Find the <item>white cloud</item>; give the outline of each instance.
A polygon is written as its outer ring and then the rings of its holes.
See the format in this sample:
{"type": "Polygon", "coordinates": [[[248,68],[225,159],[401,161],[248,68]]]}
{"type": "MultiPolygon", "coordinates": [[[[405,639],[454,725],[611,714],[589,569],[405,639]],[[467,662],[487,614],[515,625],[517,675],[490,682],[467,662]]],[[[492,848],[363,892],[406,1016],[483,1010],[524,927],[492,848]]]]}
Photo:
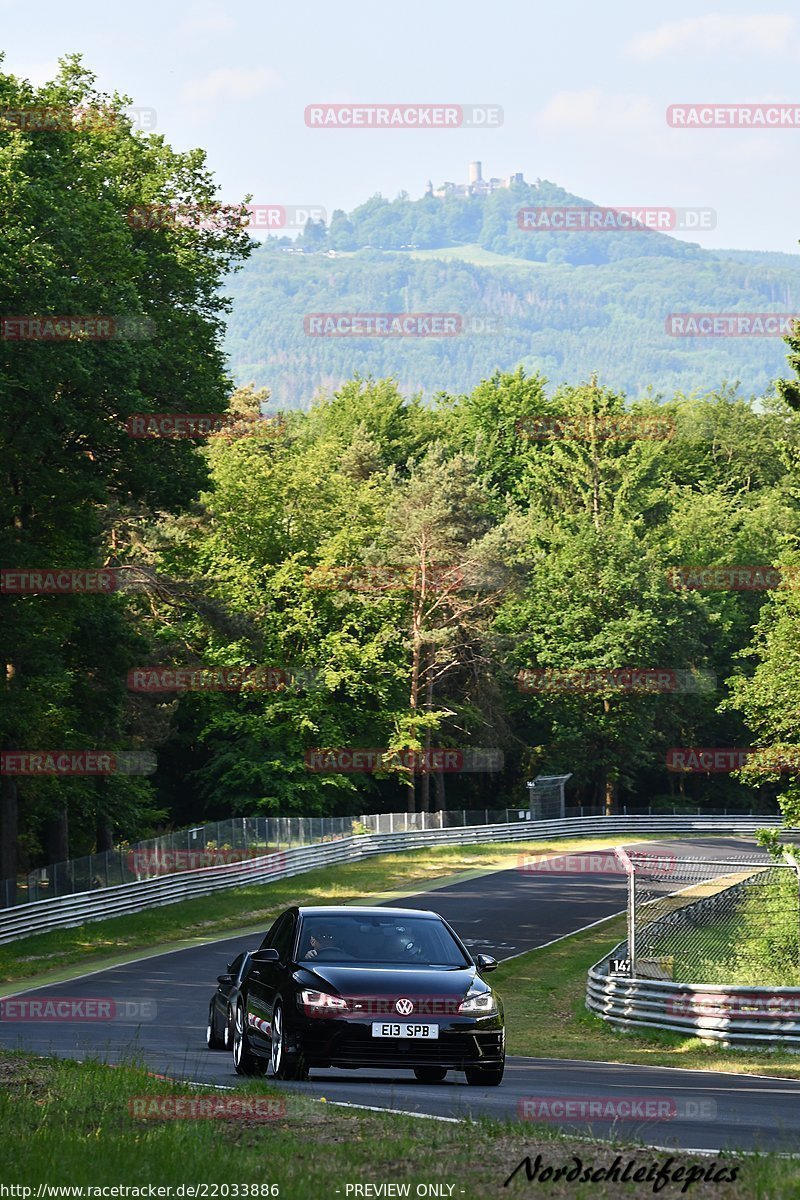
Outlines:
{"type": "Polygon", "coordinates": [[[586,89],[577,91],[562,91],[555,94],[537,117],[537,124],[541,129],[550,131],[587,130],[601,130],[634,132],[652,127],[653,119],[652,103],[648,97],[632,94],[610,94],[598,89],[586,89]]]}
{"type": "Polygon", "coordinates": [[[182,93],[183,99],[191,103],[203,104],[221,99],[248,100],[260,95],[268,89],[277,86],[280,81],[276,72],[269,68],[218,68],[202,78],[192,81],[185,85],[182,93]]]}
{"type": "Polygon", "coordinates": [[[786,53],[796,34],[796,19],[788,15],[769,15],[735,16],[720,14],[710,14],[677,22],[667,22],[649,32],[638,35],[627,46],[628,53],[641,61],[649,61],[675,51],[697,50],[708,52],[744,51],[776,55],[786,53]]]}
{"type": "Polygon", "coordinates": [[[45,61],[22,63],[18,65],[11,64],[7,59],[2,68],[21,79],[27,79],[35,87],[40,87],[51,81],[59,75],[60,69],[57,59],[45,61]]]}

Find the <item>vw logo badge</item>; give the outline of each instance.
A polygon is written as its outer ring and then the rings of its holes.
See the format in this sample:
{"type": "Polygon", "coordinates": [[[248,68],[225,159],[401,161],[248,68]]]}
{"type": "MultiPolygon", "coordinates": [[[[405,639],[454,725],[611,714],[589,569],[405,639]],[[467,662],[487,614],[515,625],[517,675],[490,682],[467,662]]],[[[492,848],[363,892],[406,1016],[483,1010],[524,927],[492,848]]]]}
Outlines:
{"type": "Polygon", "coordinates": [[[409,999],[405,998],[401,998],[396,1001],[395,1007],[398,1014],[406,1016],[412,1014],[414,1007],[413,1002],[409,999]]]}

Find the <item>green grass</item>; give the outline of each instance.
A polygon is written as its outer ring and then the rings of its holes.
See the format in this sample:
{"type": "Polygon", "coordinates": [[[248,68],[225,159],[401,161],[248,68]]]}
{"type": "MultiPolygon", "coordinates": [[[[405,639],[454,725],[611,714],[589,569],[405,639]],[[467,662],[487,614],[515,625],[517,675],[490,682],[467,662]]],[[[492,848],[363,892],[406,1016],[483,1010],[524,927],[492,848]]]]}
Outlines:
{"type": "Polygon", "coordinates": [[[195,941],[208,941],[243,931],[265,929],[282,909],[293,904],[346,903],[389,892],[413,893],[437,883],[443,885],[462,873],[513,867],[521,855],[550,850],[557,854],[574,849],[596,849],[635,839],[628,837],[506,843],[466,846],[434,847],[365,859],[361,862],[307,872],[287,880],[218,892],[213,895],[80,926],[27,937],[0,947],[0,984],[28,983],[76,968],[90,970],[134,956],[136,952],[182,946],[195,941]]]}
{"type": "MultiPolygon", "coordinates": [[[[94,1063],[82,1064],[2,1053],[0,1057],[0,1124],[0,1177],[4,1184],[36,1188],[40,1184],[83,1187],[221,1185],[217,1195],[235,1196],[233,1187],[275,1185],[282,1200],[348,1200],[347,1185],[392,1183],[425,1184],[452,1185],[454,1200],[477,1200],[488,1196],[537,1194],[579,1200],[620,1195],[635,1198],[653,1196],[653,1184],[573,1183],[561,1180],[534,1191],[522,1170],[506,1189],[503,1184],[525,1156],[542,1156],[542,1165],[573,1167],[573,1155],[592,1168],[609,1167],[617,1153],[643,1167],[672,1158],[671,1167],[709,1168],[709,1159],[559,1136],[557,1129],[489,1121],[449,1123],[343,1108],[254,1081],[235,1091],[236,1100],[272,1097],[273,1118],[183,1119],[141,1118],[131,1112],[132,1099],[144,1097],[149,1104],[204,1099],[221,1102],[233,1094],[189,1087],[157,1078],[134,1066],[109,1067],[94,1063]]],[[[724,1156],[716,1165],[739,1170],[735,1183],[697,1184],[687,1194],[717,1200],[775,1200],[796,1195],[796,1165],[772,1155],[761,1157],[724,1156]]],[[[681,1194],[679,1182],[658,1193],[667,1199],[681,1194]]]]}

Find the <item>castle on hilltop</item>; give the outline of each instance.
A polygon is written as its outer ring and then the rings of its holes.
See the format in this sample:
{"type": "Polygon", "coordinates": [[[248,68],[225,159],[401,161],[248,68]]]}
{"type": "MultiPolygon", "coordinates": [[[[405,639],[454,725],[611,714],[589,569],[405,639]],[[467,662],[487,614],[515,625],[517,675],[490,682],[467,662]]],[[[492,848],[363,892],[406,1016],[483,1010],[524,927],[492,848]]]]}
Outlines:
{"type": "Polygon", "coordinates": [[[487,180],[482,177],[482,162],[474,161],[469,164],[469,182],[465,184],[458,184],[451,182],[445,182],[438,188],[434,190],[432,181],[428,181],[424,195],[439,198],[479,196],[486,196],[500,189],[507,189],[516,184],[525,182],[521,171],[502,179],[493,177],[487,180]]]}

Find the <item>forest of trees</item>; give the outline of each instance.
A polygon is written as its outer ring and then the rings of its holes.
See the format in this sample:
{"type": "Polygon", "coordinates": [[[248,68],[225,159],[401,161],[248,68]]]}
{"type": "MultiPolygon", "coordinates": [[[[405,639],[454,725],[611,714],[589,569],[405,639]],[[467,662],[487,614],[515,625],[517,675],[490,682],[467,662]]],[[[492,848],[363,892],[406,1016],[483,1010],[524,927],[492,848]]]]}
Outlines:
{"type": "MultiPolygon", "coordinates": [[[[512,244],[495,260],[477,243],[435,250],[389,250],[376,246],[351,252],[313,251],[301,254],[288,239],[267,241],[257,248],[241,273],[224,282],[234,304],[224,344],[235,380],[270,387],[275,402],[287,407],[306,407],[319,389],[333,390],[357,374],[396,378],[404,390],[432,396],[442,387],[463,392],[497,370],[514,370],[519,364],[556,382],[578,383],[596,371],[601,383],[633,394],[706,391],[711,382],[739,381],[745,394],[761,394],[783,367],[780,337],[674,337],[665,330],[669,313],[800,311],[800,256],[754,254],[753,259],[709,251],[652,232],[528,234],[517,230],[512,213],[505,216],[512,244]],[[309,337],[303,318],[314,312],[338,313],[389,312],[456,313],[463,317],[464,333],[454,338],[309,337]],[[570,239],[592,239],[598,261],[587,261],[567,244],[570,239]],[[535,262],[519,253],[526,248],[544,256],[535,262]],[[547,238],[550,250],[535,246],[547,238]]],[[[395,202],[411,211],[420,204],[434,205],[440,217],[450,208],[490,205],[497,197],[479,200],[395,202]]],[[[391,243],[393,205],[381,200],[372,217],[391,243]]],[[[367,221],[362,236],[374,236],[367,221]]]]}
{"type": "MultiPolygon", "coordinates": [[[[149,334],[138,339],[0,340],[3,474],[0,569],[114,568],[128,584],[109,594],[4,594],[0,734],[3,750],[143,750],[157,755],[155,774],[86,777],[0,776],[0,875],[146,835],[158,827],[242,814],[327,814],[521,803],[527,779],[540,772],[572,772],[573,800],[607,807],[685,799],[713,807],[781,803],[792,818],[800,815],[797,774],[775,764],[800,741],[800,598],[790,585],[757,590],[676,586],[670,567],[800,565],[800,400],[791,382],[757,404],[711,377],[702,395],[631,401],[591,376],[558,387],[531,370],[476,371],[469,387],[454,385],[445,366],[430,401],[370,368],[318,399],[285,406],[257,387],[233,387],[222,349],[227,306],[221,284],[253,248],[234,213],[211,232],[198,224],[136,229],[125,215],[141,202],[214,205],[217,193],[201,152],[177,154],[159,138],[132,132],[120,97],[103,96],[78,60],[65,60],[59,80],[40,90],[0,74],[1,108],[34,104],[111,111],[115,120],[33,134],[0,126],[0,162],[7,240],[0,257],[4,314],[112,314],[145,320],[149,334]],[[399,761],[378,772],[309,771],[314,750],[345,747],[421,752],[452,747],[501,751],[502,770],[481,773],[411,772],[399,761]],[[574,692],[523,687],[526,671],[617,671],[625,668],[670,670],[697,685],[646,694],[608,684],[574,692]],[[206,439],[128,436],[126,420],[140,413],[222,413],[231,421],[206,439]],[[762,747],[742,776],[667,771],[670,747],[762,747]],[[241,686],[146,693],[130,683],[147,668],[238,669],[241,686]],[[657,418],[670,436],[641,435],[657,418]],[[536,435],[538,420],[558,435],[536,435]]],[[[800,343],[791,342],[790,373],[797,373],[800,343]]]]}

